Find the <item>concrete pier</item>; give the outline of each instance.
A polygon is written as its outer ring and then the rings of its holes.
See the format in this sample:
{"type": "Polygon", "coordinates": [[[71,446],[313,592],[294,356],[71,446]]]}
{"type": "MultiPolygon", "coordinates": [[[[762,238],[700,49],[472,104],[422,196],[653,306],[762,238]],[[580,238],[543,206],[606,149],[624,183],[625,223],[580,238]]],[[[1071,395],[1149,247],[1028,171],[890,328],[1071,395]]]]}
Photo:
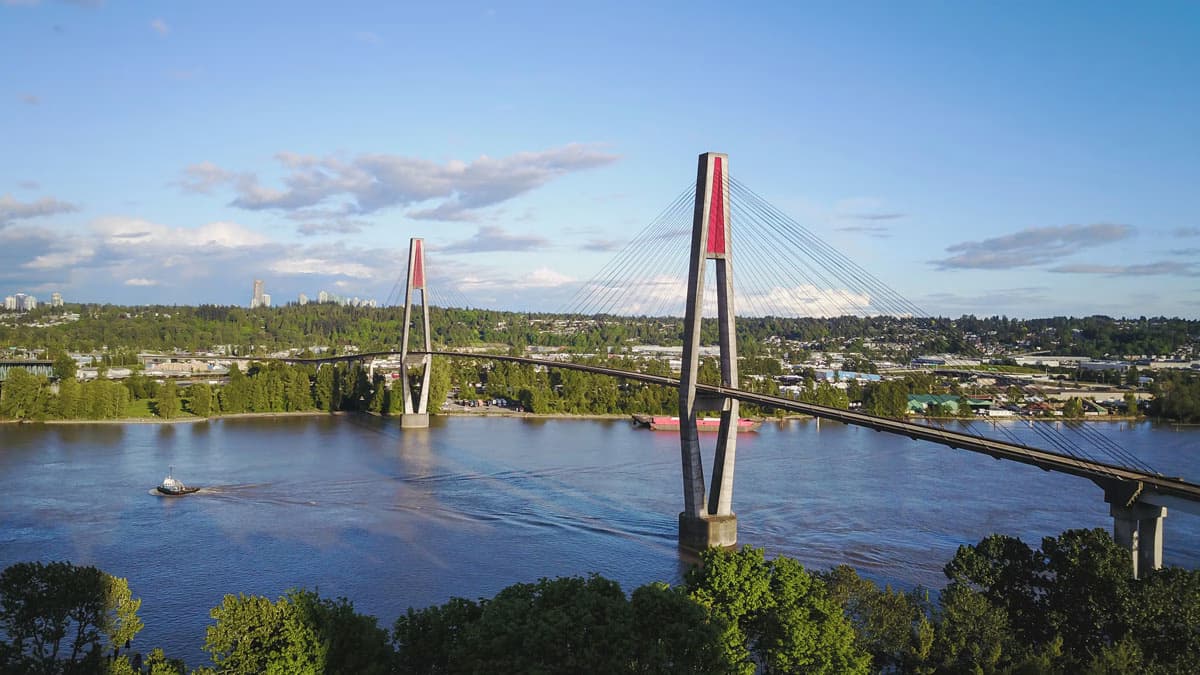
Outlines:
{"type": "Polygon", "coordinates": [[[1129,506],[1110,505],[1110,513],[1114,519],[1113,536],[1117,544],[1129,552],[1133,576],[1138,578],[1147,571],[1161,568],[1163,561],[1163,521],[1167,514],[1165,507],[1142,503],[1135,503],[1129,506]]]}
{"type": "Polygon", "coordinates": [[[724,548],[734,547],[737,542],[737,519],[735,514],[717,516],[713,515],[698,517],[681,511],[679,515],[679,544],[682,548],[695,552],[699,552],[711,547],[724,548]]]}
{"type": "Polygon", "coordinates": [[[426,428],[429,426],[429,415],[426,413],[405,413],[401,415],[401,429],[426,428]]]}

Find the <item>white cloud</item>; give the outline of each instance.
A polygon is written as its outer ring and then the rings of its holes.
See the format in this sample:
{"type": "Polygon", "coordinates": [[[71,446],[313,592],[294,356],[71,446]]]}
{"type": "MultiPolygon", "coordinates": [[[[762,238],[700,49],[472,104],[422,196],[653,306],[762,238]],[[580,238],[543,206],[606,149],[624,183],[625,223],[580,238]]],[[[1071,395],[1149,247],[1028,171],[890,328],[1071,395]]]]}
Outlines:
{"type": "Polygon", "coordinates": [[[40,255],[23,265],[30,269],[57,269],[70,267],[89,260],[94,256],[95,251],[89,247],[84,246],[40,255]]]}
{"type": "Polygon", "coordinates": [[[412,218],[449,221],[471,219],[475,210],[499,204],[568,174],[609,164],[619,158],[592,145],[570,144],[542,151],[517,153],[503,158],[482,156],[470,162],[454,160],[441,164],[424,159],[384,154],[365,154],[348,160],[334,156],[320,157],[280,151],[275,158],[288,172],[281,188],[262,186],[254,174],[238,174],[207,163],[189,166],[181,183],[188,189],[210,189],[216,183],[230,183],[237,194],[231,205],[251,210],[274,209],[292,211],[321,205],[334,208],[339,215],[364,214],[386,208],[425,205],[408,213],[412,218]]]}
{"type": "Polygon", "coordinates": [[[204,161],[185,167],[182,178],[178,183],[185,191],[203,193],[209,193],[215,188],[234,178],[234,173],[225,170],[210,161],[204,161]]]}
{"type": "Polygon", "coordinates": [[[845,289],[822,289],[810,284],[787,288],[775,287],[757,292],[745,292],[735,297],[735,313],[743,315],[768,315],[798,317],[833,317],[847,315],[859,316],[879,313],[872,306],[870,296],[845,289]]]}
{"type": "Polygon", "coordinates": [[[517,281],[517,288],[550,288],[562,286],[575,280],[571,277],[555,271],[547,267],[542,267],[534,270],[526,276],[517,281]]]}
{"type": "Polygon", "coordinates": [[[361,279],[370,279],[375,277],[377,271],[368,266],[359,263],[347,262],[335,259],[313,258],[303,258],[299,259],[287,259],[279,260],[271,264],[268,269],[273,272],[286,275],[326,275],[343,276],[361,279]]]}
{"type": "Polygon", "coordinates": [[[1008,269],[1038,265],[1069,256],[1083,249],[1098,246],[1129,238],[1135,229],[1126,224],[1102,224],[1051,226],[1029,228],[1010,234],[974,242],[964,242],[945,248],[952,256],[931,263],[940,269],[1008,269]]]}
{"type": "MultiPolygon", "coordinates": [[[[848,315],[864,316],[880,313],[872,304],[869,296],[844,289],[824,289],[811,285],[789,287],[777,286],[765,289],[747,289],[738,284],[734,289],[734,314],[740,316],[825,317],[848,315]]],[[[570,310],[586,314],[603,313],[622,315],[684,316],[687,285],[686,277],[662,274],[634,283],[613,282],[603,283],[591,282],[581,289],[578,296],[586,299],[570,310]]],[[[714,282],[710,276],[706,283],[701,312],[704,317],[717,317],[717,295],[714,282]]]]}
{"type": "Polygon", "coordinates": [[[131,278],[126,280],[122,283],[126,286],[143,287],[150,287],[159,286],[160,282],[152,279],[142,278],[131,278]]]}
{"type": "Polygon", "coordinates": [[[175,251],[179,249],[217,248],[232,249],[262,246],[271,243],[268,238],[236,223],[216,222],[193,228],[169,227],[138,218],[118,217],[104,217],[94,221],[92,228],[106,244],[114,246],[133,246],[143,250],[164,251],[175,251]]]}
{"type": "Polygon", "coordinates": [[[1200,267],[1192,263],[1173,261],[1159,261],[1150,263],[1127,265],[1072,264],[1053,267],[1047,271],[1056,273],[1102,275],[1117,277],[1170,275],[1171,276],[1200,276],[1200,267]]]}
{"type": "Polygon", "coordinates": [[[20,202],[8,194],[0,195],[0,228],[13,221],[75,211],[78,209],[75,205],[47,197],[33,202],[20,202]]]}
{"type": "Polygon", "coordinates": [[[170,28],[164,19],[159,18],[155,18],[149,24],[152,30],[156,32],[159,35],[165,37],[170,33],[170,28]]]}
{"type": "Polygon", "coordinates": [[[510,234],[501,228],[493,226],[480,227],[474,236],[435,249],[446,252],[468,253],[506,251],[529,251],[543,248],[548,245],[548,241],[542,237],[529,235],[525,236],[510,234]]]}

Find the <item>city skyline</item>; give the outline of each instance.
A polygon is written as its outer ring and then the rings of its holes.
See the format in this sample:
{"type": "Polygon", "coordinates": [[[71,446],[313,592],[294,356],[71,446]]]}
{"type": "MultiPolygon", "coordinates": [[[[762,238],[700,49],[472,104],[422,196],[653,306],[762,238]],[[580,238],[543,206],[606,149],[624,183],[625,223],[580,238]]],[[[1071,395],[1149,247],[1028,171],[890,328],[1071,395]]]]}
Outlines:
{"type": "Polygon", "coordinates": [[[1200,180],[1200,8],[1181,2],[1144,7],[1074,3],[979,6],[868,2],[849,7],[607,4],[602,7],[499,7],[470,3],[417,7],[218,3],[187,7],[0,0],[0,58],[16,67],[0,86],[0,121],[8,160],[0,169],[0,284],[41,298],[54,290],[75,301],[127,304],[246,304],[246,279],[262,279],[276,298],[297,298],[305,289],[328,288],[339,295],[386,298],[404,272],[409,237],[426,237],[434,301],[440,291],[497,309],[557,310],[693,179],[697,153],[729,152],[731,174],[912,301],[935,315],[1200,315],[1200,217],[1192,192],[1200,180]]]}

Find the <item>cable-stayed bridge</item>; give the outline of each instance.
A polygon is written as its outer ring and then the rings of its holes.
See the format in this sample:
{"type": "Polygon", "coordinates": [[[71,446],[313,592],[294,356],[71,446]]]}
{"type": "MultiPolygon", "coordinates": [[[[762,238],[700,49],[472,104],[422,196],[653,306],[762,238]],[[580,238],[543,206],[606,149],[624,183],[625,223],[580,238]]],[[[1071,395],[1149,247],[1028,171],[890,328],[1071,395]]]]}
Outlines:
{"type": "MultiPolygon", "coordinates": [[[[744,402],[864,427],[1088,479],[1100,487],[1114,519],[1114,539],[1129,550],[1133,573],[1162,566],[1163,524],[1168,508],[1200,515],[1200,485],[1161,474],[1098,432],[1082,433],[1092,447],[1083,446],[1048,425],[1033,423],[1046,448],[993,438],[750,391],[739,387],[735,301],[744,316],[880,316],[920,317],[928,314],[730,176],[727,155],[706,152],[699,159],[695,187],[684,191],[574,296],[566,312],[582,321],[595,316],[683,317],[683,351],[679,378],[560,361],[432,348],[430,330],[429,273],[422,239],[412,239],[404,296],[404,324],[400,354],[403,362],[404,428],[428,427],[428,390],[433,357],[485,359],[583,371],[678,389],[684,504],[679,517],[679,542],[688,549],[735,545],[738,536],[732,500],[740,403],[744,402]],[[715,318],[720,383],[709,384],[698,381],[704,317],[715,318]],[[709,483],[705,478],[697,421],[708,411],[721,415],[709,483]],[[733,267],[735,244],[739,263],[737,284],[733,267]],[[418,347],[410,346],[415,333],[422,341],[418,347]],[[419,321],[415,303],[420,294],[419,321]]],[[[367,353],[308,360],[322,362],[367,359],[385,353],[367,353]]],[[[460,296],[437,305],[468,307],[460,296]]]]}

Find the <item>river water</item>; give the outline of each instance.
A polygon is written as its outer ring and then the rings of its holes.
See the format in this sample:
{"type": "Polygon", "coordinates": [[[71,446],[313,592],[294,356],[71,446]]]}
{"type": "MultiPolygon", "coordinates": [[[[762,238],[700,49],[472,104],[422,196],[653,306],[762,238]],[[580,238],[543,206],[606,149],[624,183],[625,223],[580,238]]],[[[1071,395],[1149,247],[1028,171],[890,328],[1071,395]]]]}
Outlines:
{"type": "MultiPolygon", "coordinates": [[[[278,596],[293,586],[319,590],[324,597],[345,596],[387,626],[409,606],[422,607],[455,597],[488,597],[511,583],[594,572],[619,580],[627,591],[652,580],[679,581],[688,564],[676,547],[677,514],[682,504],[678,435],[632,428],[628,421],[459,417],[435,419],[431,429],[402,431],[396,419],[315,416],[223,420],[175,425],[0,425],[0,568],[25,560],[70,560],[128,578],[146,627],[134,644],[142,651],[159,645],[194,667],[208,660],[202,646],[210,611],[228,592],[278,596]],[[152,490],[172,464],[177,478],[205,488],[182,499],[155,496],[152,490]]],[[[792,557],[817,570],[848,562],[869,578],[903,587],[944,585],[941,569],[958,548],[995,531],[1015,535],[1032,544],[1071,527],[1112,527],[1101,491],[1089,481],[854,427],[808,420],[765,425],[758,433],[739,436],[734,508],[739,515],[739,541],[792,557]]],[[[1200,429],[1094,422],[1087,427],[1109,437],[1163,473],[1200,481],[1200,429]]],[[[1174,512],[1167,519],[1165,557],[1169,564],[1200,568],[1200,517],[1174,512]]],[[[1040,437],[1019,423],[1008,423],[1008,431],[1041,446],[1040,437]]]]}

